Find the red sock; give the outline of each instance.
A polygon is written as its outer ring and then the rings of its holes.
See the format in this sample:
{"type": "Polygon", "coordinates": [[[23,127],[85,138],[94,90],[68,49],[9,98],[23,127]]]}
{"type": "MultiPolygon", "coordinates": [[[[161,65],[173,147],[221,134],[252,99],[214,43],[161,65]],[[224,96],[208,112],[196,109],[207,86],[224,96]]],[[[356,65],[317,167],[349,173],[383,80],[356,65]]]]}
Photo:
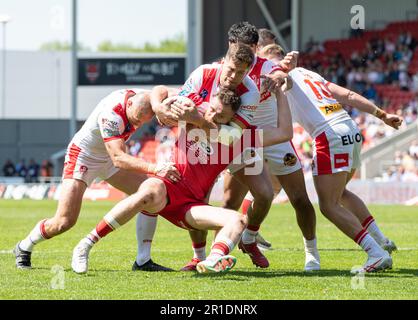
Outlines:
{"type": "Polygon", "coordinates": [[[242,203],[242,213],[245,215],[247,215],[247,213],[252,204],[252,201],[248,199],[244,199],[242,203]]]}
{"type": "Polygon", "coordinates": [[[106,222],[106,220],[102,219],[97,225],[87,236],[87,237],[92,243],[93,244],[97,243],[101,238],[106,236],[108,234],[114,230],[111,226],[111,225],[106,222]]]}
{"type": "Polygon", "coordinates": [[[211,252],[211,256],[215,255],[220,256],[228,255],[230,251],[230,249],[228,245],[222,242],[217,242],[213,244],[211,252]]]}
{"type": "Polygon", "coordinates": [[[365,229],[362,229],[356,236],[354,239],[355,242],[360,245],[365,236],[369,234],[368,233],[365,229]]]}
{"type": "Polygon", "coordinates": [[[40,226],[40,232],[43,238],[45,239],[49,239],[52,238],[48,236],[45,230],[45,222],[49,219],[43,219],[45,220],[41,221],[40,226]]]}
{"type": "Polygon", "coordinates": [[[374,220],[373,216],[370,215],[370,216],[365,219],[362,223],[363,228],[366,229],[367,229],[372,222],[374,222],[374,220]]]}

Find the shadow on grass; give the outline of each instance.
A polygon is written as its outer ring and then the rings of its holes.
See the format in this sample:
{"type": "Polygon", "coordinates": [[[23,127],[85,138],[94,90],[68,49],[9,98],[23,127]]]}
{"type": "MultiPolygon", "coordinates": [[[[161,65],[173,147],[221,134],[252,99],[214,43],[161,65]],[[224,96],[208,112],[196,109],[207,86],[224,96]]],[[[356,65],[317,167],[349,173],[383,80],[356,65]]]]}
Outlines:
{"type": "MultiPolygon", "coordinates": [[[[302,248],[269,248],[271,249],[261,250],[264,252],[271,252],[276,251],[280,252],[281,251],[288,252],[292,251],[297,252],[304,252],[304,249],[302,248]]],[[[322,249],[318,249],[319,252],[326,251],[344,251],[351,252],[358,251],[362,251],[361,249],[353,248],[326,248],[322,249]]]]}
{"type": "MultiPolygon", "coordinates": [[[[314,272],[295,271],[279,270],[266,271],[262,270],[254,271],[250,271],[234,270],[228,273],[195,274],[194,276],[203,278],[206,277],[224,279],[225,276],[232,280],[239,280],[239,278],[267,278],[290,277],[310,278],[311,277],[322,277],[326,278],[331,277],[342,277],[351,278],[355,275],[351,274],[349,270],[342,270],[328,269],[314,272]]],[[[405,278],[418,277],[418,270],[414,269],[395,269],[382,272],[367,274],[364,276],[368,277],[379,278],[398,278],[400,277],[405,278]]]]}

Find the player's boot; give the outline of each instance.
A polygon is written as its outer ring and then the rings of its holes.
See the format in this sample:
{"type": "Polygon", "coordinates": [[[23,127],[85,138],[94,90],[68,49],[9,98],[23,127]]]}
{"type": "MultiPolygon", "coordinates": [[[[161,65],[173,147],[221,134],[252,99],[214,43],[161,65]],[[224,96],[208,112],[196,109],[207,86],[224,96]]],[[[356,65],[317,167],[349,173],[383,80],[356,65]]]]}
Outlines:
{"type": "Polygon", "coordinates": [[[71,266],[73,270],[73,271],[80,274],[85,273],[88,271],[88,265],[89,253],[92,247],[92,246],[87,244],[84,239],[79,242],[79,244],[74,248],[73,253],[71,266]]]}
{"type": "Polygon", "coordinates": [[[263,238],[259,232],[258,232],[256,236],[256,242],[260,250],[271,250],[272,244],[268,241],[263,238]]]}
{"type": "Polygon", "coordinates": [[[197,258],[192,258],[192,260],[187,263],[184,267],[179,270],[181,271],[196,271],[196,265],[202,261],[197,258]]]}
{"type": "Polygon", "coordinates": [[[391,240],[390,239],[386,239],[386,240],[381,246],[382,248],[390,254],[394,251],[397,251],[397,247],[395,243],[391,240]]]}
{"type": "Polygon", "coordinates": [[[13,250],[14,256],[15,254],[15,259],[16,267],[19,269],[31,269],[31,252],[27,251],[21,250],[19,246],[20,242],[19,243],[18,242],[13,250]]]}
{"type": "Polygon", "coordinates": [[[320,259],[318,251],[312,252],[305,251],[305,263],[304,270],[308,272],[312,271],[316,271],[320,270],[320,259]]]}
{"type": "Polygon", "coordinates": [[[136,261],[134,263],[132,267],[132,271],[141,271],[160,272],[168,272],[173,271],[173,269],[162,266],[152,261],[152,258],[142,265],[138,265],[136,261]]]}
{"type": "Polygon", "coordinates": [[[351,273],[355,274],[362,273],[368,273],[382,271],[386,269],[392,269],[392,266],[393,262],[391,256],[385,250],[385,254],[381,256],[377,257],[370,257],[369,255],[368,259],[364,265],[360,268],[352,270],[351,273]]]}
{"type": "Polygon", "coordinates": [[[267,259],[261,252],[258,247],[256,242],[255,242],[248,244],[244,244],[241,240],[239,243],[239,249],[240,249],[245,253],[249,255],[254,265],[261,268],[266,268],[270,265],[267,259]]]}
{"type": "Polygon", "coordinates": [[[236,263],[236,258],[230,255],[226,255],[215,259],[207,259],[198,263],[196,266],[196,270],[200,273],[204,273],[215,272],[217,273],[222,272],[226,272],[233,268],[236,263]]]}

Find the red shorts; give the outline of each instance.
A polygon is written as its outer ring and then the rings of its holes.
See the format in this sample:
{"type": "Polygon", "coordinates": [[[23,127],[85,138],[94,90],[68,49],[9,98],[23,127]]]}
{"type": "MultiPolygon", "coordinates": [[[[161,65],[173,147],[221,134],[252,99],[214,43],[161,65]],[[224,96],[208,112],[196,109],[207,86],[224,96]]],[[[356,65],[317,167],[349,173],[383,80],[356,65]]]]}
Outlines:
{"type": "Polygon", "coordinates": [[[167,193],[168,201],[167,206],[161,211],[157,213],[175,225],[181,228],[188,230],[196,230],[187,223],[185,219],[186,212],[195,206],[209,205],[202,200],[197,199],[187,187],[185,182],[181,180],[175,184],[170,181],[161,177],[153,176],[163,181],[165,185],[167,193]]]}

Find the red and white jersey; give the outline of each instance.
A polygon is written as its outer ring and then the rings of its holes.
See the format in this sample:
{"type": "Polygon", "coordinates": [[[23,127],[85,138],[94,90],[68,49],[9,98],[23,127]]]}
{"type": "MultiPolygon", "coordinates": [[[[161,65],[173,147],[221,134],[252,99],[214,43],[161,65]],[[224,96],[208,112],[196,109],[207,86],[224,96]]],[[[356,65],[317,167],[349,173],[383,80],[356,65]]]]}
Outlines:
{"type": "Polygon", "coordinates": [[[126,89],[115,91],[102,99],[85,122],[81,129],[75,135],[69,145],[73,144],[95,159],[104,160],[109,158],[104,142],[115,139],[122,139],[126,141],[130,138],[135,131],[135,129],[129,122],[126,115],[126,104],[128,99],[133,95],[147,91],[140,89],[126,89]]]}
{"type": "MultiPolygon", "coordinates": [[[[179,95],[188,97],[195,102],[200,113],[204,114],[207,108],[207,104],[213,99],[217,92],[220,84],[220,77],[223,65],[222,63],[204,64],[195,70],[194,70],[186,82],[181,89],[179,95]]],[[[241,99],[241,106],[234,116],[234,120],[241,123],[243,128],[248,128],[255,125],[254,120],[254,111],[259,104],[260,96],[259,92],[255,84],[248,75],[236,89],[236,90],[241,99]]]]}
{"type": "Polygon", "coordinates": [[[293,81],[293,88],[287,92],[288,99],[292,114],[293,120],[297,122],[314,138],[323,132],[332,124],[339,123],[351,119],[347,112],[343,108],[341,104],[335,99],[327,87],[328,83],[323,77],[316,73],[303,68],[294,68],[289,74],[293,81]]]}
{"type": "Polygon", "coordinates": [[[182,177],[181,184],[185,185],[191,192],[194,195],[195,199],[202,200],[206,197],[217,177],[231,162],[241,163],[245,153],[260,147],[261,143],[259,136],[254,128],[248,129],[241,138],[233,144],[227,146],[218,142],[207,142],[202,136],[202,139],[195,139],[195,134],[190,134],[183,128],[179,128],[179,136],[174,148],[171,160],[175,165],[182,177]]]}
{"type": "Polygon", "coordinates": [[[272,61],[262,58],[255,56],[255,60],[249,73],[249,77],[254,81],[260,94],[260,99],[259,103],[256,107],[251,110],[247,112],[252,113],[253,119],[253,124],[258,127],[269,126],[277,127],[277,118],[278,114],[277,107],[277,102],[275,96],[269,91],[265,90],[261,93],[263,80],[261,78],[262,74],[263,75],[269,74],[277,70],[280,70],[281,68],[275,65],[272,61]]]}

